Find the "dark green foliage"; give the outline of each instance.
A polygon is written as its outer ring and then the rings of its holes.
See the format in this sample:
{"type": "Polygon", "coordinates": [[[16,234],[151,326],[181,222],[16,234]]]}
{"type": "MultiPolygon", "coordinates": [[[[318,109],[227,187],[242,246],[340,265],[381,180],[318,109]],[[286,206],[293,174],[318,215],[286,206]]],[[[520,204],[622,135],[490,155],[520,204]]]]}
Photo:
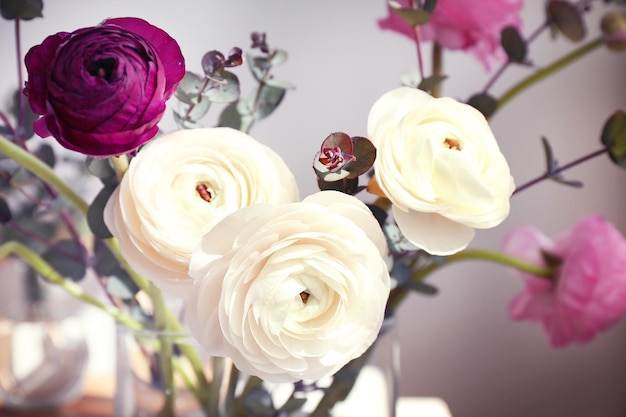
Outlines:
{"type": "Polygon", "coordinates": [[[524,63],[527,53],[527,44],[517,29],[512,26],[510,26],[503,29],[501,33],[501,44],[506,53],[509,60],[516,63],[524,63]]]}
{"type": "Polygon", "coordinates": [[[9,20],[19,19],[24,20],[30,20],[39,17],[43,17],[42,11],[43,9],[43,0],[0,0],[0,13],[3,18],[9,20]]]}
{"type": "Polygon", "coordinates": [[[601,136],[601,141],[608,149],[611,160],[619,166],[626,169],[626,112],[623,110],[618,110],[607,120],[603,128],[601,136]]]}

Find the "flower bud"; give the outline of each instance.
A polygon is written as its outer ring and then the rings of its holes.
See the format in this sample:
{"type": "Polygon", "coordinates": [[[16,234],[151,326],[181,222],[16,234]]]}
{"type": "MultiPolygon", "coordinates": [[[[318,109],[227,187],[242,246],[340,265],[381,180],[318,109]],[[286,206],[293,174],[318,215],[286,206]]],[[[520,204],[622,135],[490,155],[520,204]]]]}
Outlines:
{"type": "Polygon", "coordinates": [[[614,51],[620,51],[626,49],[626,12],[614,11],[604,15],[601,21],[601,28],[604,34],[605,42],[608,48],[614,51]]]}

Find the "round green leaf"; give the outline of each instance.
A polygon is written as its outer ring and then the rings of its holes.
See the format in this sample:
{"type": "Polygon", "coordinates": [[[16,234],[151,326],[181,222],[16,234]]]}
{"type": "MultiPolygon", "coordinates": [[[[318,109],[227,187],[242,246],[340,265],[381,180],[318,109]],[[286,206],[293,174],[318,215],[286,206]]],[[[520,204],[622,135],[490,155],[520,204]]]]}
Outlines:
{"type": "Polygon", "coordinates": [[[525,61],[527,52],[527,44],[517,29],[512,26],[507,26],[501,33],[501,44],[511,62],[522,63],[525,61]]]}
{"type": "Polygon", "coordinates": [[[626,169],[626,112],[623,110],[618,110],[608,119],[603,128],[601,136],[601,141],[608,149],[611,160],[621,167],[626,169]]]}
{"type": "Polygon", "coordinates": [[[484,93],[474,94],[468,101],[468,104],[480,111],[483,115],[487,118],[494,114],[497,109],[498,103],[496,99],[488,94],[484,93]]]}

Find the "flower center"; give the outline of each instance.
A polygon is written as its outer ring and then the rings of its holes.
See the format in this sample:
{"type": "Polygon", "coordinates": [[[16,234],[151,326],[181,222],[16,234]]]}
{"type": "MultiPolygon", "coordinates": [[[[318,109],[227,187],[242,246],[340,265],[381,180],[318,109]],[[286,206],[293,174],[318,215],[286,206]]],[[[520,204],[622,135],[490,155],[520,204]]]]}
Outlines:
{"type": "Polygon", "coordinates": [[[106,80],[107,82],[111,82],[113,73],[115,68],[116,62],[115,58],[105,58],[94,61],[87,66],[87,70],[90,75],[99,77],[106,80]]]}
{"type": "Polygon", "coordinates": [[[462,149],[462,144],[458,139],[447,138],[444,140],[444,144],[450,149],[453,149],[459,151],[462,149]]]}
{"type": "Polygon", "coordinates": [[[199,183],[200,184],[197,184],[195,189],[198,194],[200,198],[207,202],[211,202],[213,197],[207,186],[203,184],[199,183]]]}
{"type": "Polygon", "coordinates": [[[303,303],[303,304],[307,304],[308,300],[310,296],[309,292],[303,291],[299,294],[301,299],[303,303]]]}

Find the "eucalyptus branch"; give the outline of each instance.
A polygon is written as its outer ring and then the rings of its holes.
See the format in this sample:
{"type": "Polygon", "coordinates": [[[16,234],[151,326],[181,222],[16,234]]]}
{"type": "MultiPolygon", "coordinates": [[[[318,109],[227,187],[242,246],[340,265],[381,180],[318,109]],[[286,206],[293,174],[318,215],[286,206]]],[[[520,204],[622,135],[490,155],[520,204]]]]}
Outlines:
{"type": "Polygon", "coordinates": [[[602,36],[600,36],[568,54],[562,57],[546,67],[534,73],[528,77],[522,80],[513,86],[508,90],[498,99],[497,106],[497,110],[499,110],[513,98],[531,86],[551,75],[604,44],[604,40],[602,36]]]}
{"type": "Polygon", "coordinates": [[[514,190],[513,195],[514,195],[542,181],[553,177],[558,174],[563,172],[568,169],[578,165],[591,159],[604,154],[608,152],[608,148],[604,147],[600,149],[589,154],[583,156],[569,163],[555,169],[551,172],[547,172],[519,186],[514,190]]]}
{"type": "Polygon", "coordinates": [[[112,316],[118,322],[129,328],[138,330],[143,328],[143,324],[122,312],[122,311],[115,307],[107,305],[92,297],[84,291],[82,287],[73,281],[66,279],[62,276],[47,262],[39,255],[27,247],[20,243],[15,241],[10,241],[0,246],[0,260],[10,255],[17,255],[41,275],[46,280],[61,287],[69,294],[86,303],[96,307],[112,316]]]}
{"type": "MultiPolygon", "coordinates": [[[[548,268],[527,262],[519,258],[494,251],[478,249],[467,249],[455,254],[449,255],[438,260],[432,260],[431,263],[415,272],[411,278],[411,281],[417,283],[423,281],[428,275],[445,266],[463,260],[486,260],[495,263],[515,268],[515,269],[526,272],[534,276],[549,279],[553,277],[553,271],[548,268]]],[[[399,291],[394,291],[390,297],[388,303],[388,307],[392,312],[396,309],[408,293],[408,289],[404,288],[399,291]]]]}

